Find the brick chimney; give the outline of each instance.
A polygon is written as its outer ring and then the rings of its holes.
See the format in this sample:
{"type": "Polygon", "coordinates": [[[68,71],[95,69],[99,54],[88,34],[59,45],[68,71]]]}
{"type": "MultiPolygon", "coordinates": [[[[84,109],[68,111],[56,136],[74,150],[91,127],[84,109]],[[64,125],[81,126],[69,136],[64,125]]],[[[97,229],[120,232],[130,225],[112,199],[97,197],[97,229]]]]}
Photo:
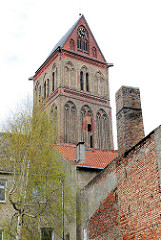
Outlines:
{"type": "Polygon", "coordinates": [[[85,162],[85,143],[83,142],[79,142],[76,146],[76,162],[79,162],[81,164],[85,162]]]}
{"type": "Polygon", "coordinates": [[[140,95],[140,90],[137,88],[123,86],[117,91],[116,96],[116,113],[117,127],[117,131],[118,151],[119,155],[121,155],[132,148],[135,145],[142,139],[145,137],[144,130],[142,114],[140,95]]]}

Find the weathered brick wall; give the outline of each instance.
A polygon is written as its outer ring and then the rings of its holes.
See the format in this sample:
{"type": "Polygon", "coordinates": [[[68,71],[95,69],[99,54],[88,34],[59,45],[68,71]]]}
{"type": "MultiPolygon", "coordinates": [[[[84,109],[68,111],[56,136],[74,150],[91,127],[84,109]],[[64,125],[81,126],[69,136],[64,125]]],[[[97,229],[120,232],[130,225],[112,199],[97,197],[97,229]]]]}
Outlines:
{"type": "Polygon", "coordinates": [[[119,239],[119,232],[120,234],[119,227],[118,211],[117,192],[116,188],[117,186],[117,182],[116,169],[115,160],[114,160],[96,177],[82,190],[82,239],[83,237],[83,229],[88,229],[88,239],[119,239]],[[88,221],[88,226],[86,225],[88,221]]]}
{"type": "Polygon", "coordinates": [[[117,189],[116,191],[112,191],[112,192],[108,194],[107,198],[101,203],[99,208],[94,214],[91,218],[88,224],[88,228],[89,233],[88,235],[89,239],[97,240],[98,238],[99,240],[108,239],[112,240],[120,239],[119,233],[118,228],[119,230],[119,225],[118,212],[119,214],[118,204],[117,197],[118,199],[117,193],[117,189]]]}
{"type": "Polygon", "coordinates": [[[117,115],[116,113],[117,123],[117,129],[118,149],[119,155],[121,155],[132,147],[140,141],[145,136],[144,133],[144,129],[143,122],[141,105],[140,96],[140,92],[138,88],[134,88],[130,87],[122,86],[118,91],[116,94],[116,109],[117,115]]]}
{"type": "Polygon", "coordinates": [[[150,134],[144,141],[137,145],[125,156],[117,161],[118,190],[119,213],[120,219],[121,239],[125,240],[136,239],[144,239],[148,240],[153,239],[161,239],[161,224],[160,189],[158,168],[157,159],[154,141],[154,134],[150,134]]]}

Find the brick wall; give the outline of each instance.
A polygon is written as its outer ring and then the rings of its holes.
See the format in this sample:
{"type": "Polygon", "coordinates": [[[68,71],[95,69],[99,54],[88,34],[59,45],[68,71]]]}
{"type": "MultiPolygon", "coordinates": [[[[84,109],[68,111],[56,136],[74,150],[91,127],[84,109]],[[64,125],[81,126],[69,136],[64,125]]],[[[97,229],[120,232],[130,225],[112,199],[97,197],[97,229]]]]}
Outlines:
{"type": "MultiPolygon", "coordinates": [[[[116,187],[117,187],[116,164],[115,159],[96,177],[82,190],[82,229],[88,229],[88,239],[113,239],[118,240],[120,231],[119,228],[118,210],[117,193],[116,187]],[[86,225],[88,221],[88,226],[86,225]]],[[[83,232],[82,235],[83,237],[83,232]]]]}
{"type": "Polygon", "coordinates": [[[118,210],[117,191],[112,191],[112,192],[108,194],[107,198],[101,203],[99,208],[94,214],[91,218],[89,222],[89,227],[88,231],[89,231],[88,235],[89,239],[100,239],[98,240],[105,239],[109,239],[114,240],[119,239],[119,233],[118,229],[119,227],[118,210]]]}
{"type": "Polygon", "coordinates": [[[123,240],[138,239],[144,239],[148,240],[153,239],[161,239],[161,215],[160,198],[159,177],[157,159],[155,148],[154,139],[154,134],[151,134],[133,149],[128,153],[126,157],[123,157],[117,161],[118,188],[119,215],[120,217],[120,223],[121,235],[123,240]]]}
{"type": "Polygon", "coordinates": [[[144,133],[144,129],[143,122],[141,105],[140,96],[140,92],[138,88],[134,88],[130,87],[122,86],[118,91],[116,94],[116,109],[117,115],[116,113],[117,123],[117,129],[118,149],[119,155],[121,155],[132,147],[140,141],[145,136],[144,133]]]}

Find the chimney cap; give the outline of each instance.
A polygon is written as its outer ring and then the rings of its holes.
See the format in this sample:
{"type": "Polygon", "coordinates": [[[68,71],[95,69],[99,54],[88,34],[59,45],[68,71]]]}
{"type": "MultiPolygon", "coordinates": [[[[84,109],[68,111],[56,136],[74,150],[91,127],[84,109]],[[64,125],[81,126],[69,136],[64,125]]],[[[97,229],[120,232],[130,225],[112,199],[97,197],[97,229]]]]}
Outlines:
{"type": "Polygon", "coordinates": [[[85,142],[83,141],[81,141],[77,143],[76,146],[80,145],[81,144],[85,144],[85,142]]]}

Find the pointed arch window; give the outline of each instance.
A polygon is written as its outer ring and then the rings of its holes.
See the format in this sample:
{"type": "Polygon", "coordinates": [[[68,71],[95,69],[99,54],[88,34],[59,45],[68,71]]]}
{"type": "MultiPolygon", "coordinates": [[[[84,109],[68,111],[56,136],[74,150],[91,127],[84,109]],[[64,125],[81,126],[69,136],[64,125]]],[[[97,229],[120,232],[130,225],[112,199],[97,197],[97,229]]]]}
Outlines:
{"type": "Polygon", "coordinates": [[[83,72],[81,70],[80,75],[80,89],[83,90],[84,90],[84,85],[83,76],[83,72]]]}
{"type": "Polygon", "coordinates": [[[53,72],[52,75],[52,90],[54,93],[55,89],[55,72],[53,72]]]}
{"type": "Polygon", "coordinates": [[[92,148],[93,146],[93,115],[91,110],[88,105],[86,105],[81,108],[80,116],[81,124],[81,131],[80,129],[81,135],[81,141],[84,141],[86,146],[92,148]]]}
{"type": "Polygon", "coordinates": [[[64,80],[64,84],[66,87],[75,88],[76,83],[75,78],[75,69],[73,63],[70,61],[68,61],[65,66],[65,67],[64,71],[65,69],[64,80]]]}
{"type": "Polygon", "coordinates": [[[58,70],[55,62],[52,67],[52,92],[54,92],[56,90],[57,86],[57,80],[58,70]]]}
{"type": "Polygon", "coordinates": [[[44,83],[44,98],[46,98],[46,80],[44,83]]]}
{"type": "Polygon", "coordinates": [[[49,97],[50,90],[49,79],[47,79],[47,97],[49,97]]]}
{"type": "Polygon", "coordinates": [[[89,75],[88,70],[86,66],[84,66],[81,68],[80,75],[80,90],[84,90],[88,92],[89,92],[89,75]]]}
{"type": "Polygon", "coordinates": [[[71,143],[75,144],[76,142],[76,108],[74,104],[70,101],[66,103],[64,108],[65,112],[64,117],[65,115],[64,124],[64,141],[67,143],[71,143]]]}
{"type": "Polygon", "coordinates": [[[86,91],[90,92],[89,91],[89,75],[90,74],[86,73],[86,91]]]}
{"type": "Polygon", "coordinates": [[[97,58],[97,52],[95,47],[92,47],[92,52],[93,58],[97,58]]]}
{"type": "Polygon", "coordinates": [[[102,109],[100,109],[97,114],[96,118],[97,124],[97,145],[99,149],[107,149],[108,145],[108,120],[106,112],[102,109]]]}
{"type": "Polygon", "coordinates": [[[96,73],[95,82],[95,93],[102,96],[105,96],[106,90],[105,80],[103,75],[100,71],[96,73]]]}
{"type": "Polygon", "coordinates": [[[77,48],[78,50],[83,52],[88,53],[88,33],[86,29],[82,24],[77,30],[77,48]]]}

